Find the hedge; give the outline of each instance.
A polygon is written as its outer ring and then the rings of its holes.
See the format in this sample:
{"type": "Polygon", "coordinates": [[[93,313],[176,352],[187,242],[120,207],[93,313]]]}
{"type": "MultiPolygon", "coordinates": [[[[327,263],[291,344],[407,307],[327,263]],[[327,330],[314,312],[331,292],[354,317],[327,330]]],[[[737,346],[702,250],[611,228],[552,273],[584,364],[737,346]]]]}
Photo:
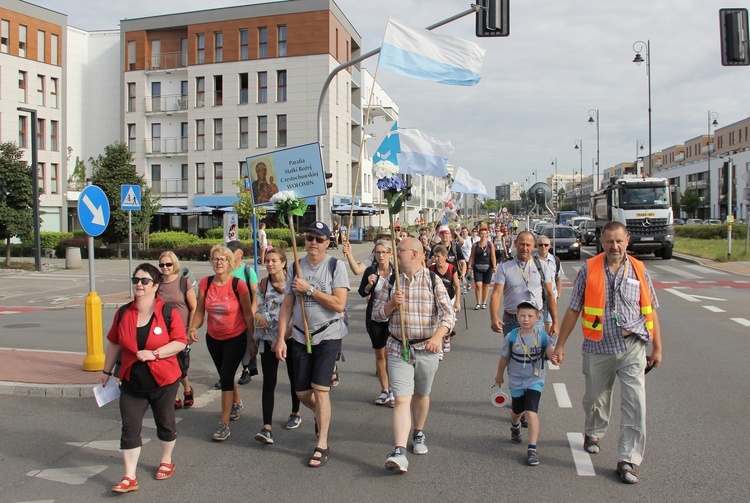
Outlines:
{"type": "MultiPolygon", "coordinates": [[[[728,230],[728,224],[720,225],[685,225],[675,226],[675,236],[682,237],[698,239],[726,239],[728,230]]],[[[746,237],[747,229],[746,225],[742,224],[733,224],[732,231],[732,235],[733,239],[743,239],[746,237]]]]}

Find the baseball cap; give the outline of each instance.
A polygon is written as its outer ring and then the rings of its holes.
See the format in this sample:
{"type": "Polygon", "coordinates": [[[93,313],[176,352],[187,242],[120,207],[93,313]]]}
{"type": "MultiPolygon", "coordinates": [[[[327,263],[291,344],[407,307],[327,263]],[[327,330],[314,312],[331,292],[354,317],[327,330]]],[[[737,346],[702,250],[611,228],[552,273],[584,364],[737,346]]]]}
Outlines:
{"type": "Polygon", "coordinates": [[[450,232],[450,228],[448,226],[444,225],[442,226],[440,226],[437,233],[450,232]]]}
{"type": "Polygon", "coordinates": [[[314,232],[320,235],[326,236],[329,240],[331,237],[331,233],[329,227],[325,223],[318,221],[311,223],[307,228],[307,232],[314,232]]]}
{"type": "Polygon", "coordinates": [[[238,240],[231,240],[226,245],[229,250],[233,252],[237,250],[239,250],[243,249],[243,247],[242,243],[238,240]]]}

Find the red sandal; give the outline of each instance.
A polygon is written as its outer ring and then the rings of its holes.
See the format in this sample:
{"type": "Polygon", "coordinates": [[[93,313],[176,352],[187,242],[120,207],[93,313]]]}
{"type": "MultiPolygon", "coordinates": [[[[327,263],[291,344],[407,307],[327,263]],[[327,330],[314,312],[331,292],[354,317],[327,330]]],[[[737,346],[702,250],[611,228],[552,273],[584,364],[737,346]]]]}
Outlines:
{"type": "Polygon", "coordinates": [[[183,407],[183,402],[179,399],[175,399],[174,405],[174,409],[177,410],[182,409],[183,407]]]}
{"type": "Polygon", "coordinates": [[[194,405],[194,390],[192,386],[191,386],[189,392],[185,392],[184,395],[183,405],[186,410],[194,405]]]}
{"type": "Polygon", "coordinates": [[[158,480],[165,480],[172,476],[175,468],[175,463],[166,463],[162,462],[159,467],[156,473],[155,478],[158,480]]]}
{"type": "Polygon", "coordinates": [[[120,483],[112,487],[111,491],[117,493],[125,493],[137,490],[139,489],[138,482],[137,478],[132,479],[128,477],[123,477],[120,483]]]}

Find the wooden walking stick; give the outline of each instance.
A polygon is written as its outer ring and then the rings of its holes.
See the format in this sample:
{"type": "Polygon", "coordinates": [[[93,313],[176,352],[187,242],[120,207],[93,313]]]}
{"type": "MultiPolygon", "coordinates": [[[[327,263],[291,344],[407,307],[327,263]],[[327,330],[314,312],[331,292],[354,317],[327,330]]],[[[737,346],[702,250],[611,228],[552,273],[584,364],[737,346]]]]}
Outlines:
{"type": "MultiPolygon", "coordinates": [[[[289,225],[291,236],[294,260],[294,265],[297,279],[301,277],[301,272],[296,242],[296,235],[293,220],[293,216],[289,214],[289,225]]],[[[305,336],[307,354],[311,354],[312,351],[311,346],[311,342],[305,309],[304,298],[304,293],[298,292],[305,336]]]]}

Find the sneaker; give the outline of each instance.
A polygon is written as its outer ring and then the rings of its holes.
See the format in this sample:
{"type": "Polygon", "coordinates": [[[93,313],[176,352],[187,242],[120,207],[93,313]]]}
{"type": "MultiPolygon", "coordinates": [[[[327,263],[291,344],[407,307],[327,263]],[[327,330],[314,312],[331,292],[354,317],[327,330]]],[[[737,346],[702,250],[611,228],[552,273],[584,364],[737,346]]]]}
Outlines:
{"type": "Polygon", "coordinates": [[[512,442],[517,444],[522,442],[521,434],[521,430],[519,426],[519,428],[510,427],[511,432],[512,436],[511,440],[512,442]]]}
{"type": "Polygon", "coordinates": [[[392,391],[393,390],[389,390],[388,402],[390,407],[393,408],[395,408],[395,397],[392,391]]]}
{"type": "Polygon", "coordinates": [[[271,430],[264,428],[254,435],[255,440],[268,445],[273,444],[274,442],[271,430]]]}
{"type": "Polygon", "coordinates": [[[589,435],[584,435],[584,442],[583,447],[585,451],[591,454],[595,454],[599,453],[600,449],[599,443],[599,439],[592,437],[587,436],[589,435]]]}
{"type": "Polygon", "coordinates": [[[406,473],[408,470],[408,461],[405,455],[401,451],[396,450],[387,457],[385,464],[385,468],[390,471],[396,473],[406,473]]]}
{"type": "Polygon", "coordinates": [[[240,400],[240,403],[233,403],[229,418],[231,422],[232,421],[237,421],[240,417],[240,413],[244,408],[244,406],[240,400]]]}
{"type": "Polygon", "coordinates": [[[412,437],[413,445],[413,453],[416,455],[423,455],[428,453],[428,449],[425,442],[426,440],[425,434],[422,432],[420,432],[412,437]]]}
{"type": "Polygon", "coordinates": [[[444,357],[444,353],[445,352],[441,351],[439,353],[439,361],[443,361],[444,357]]]}
{"type": "Polygon", "coordinates": [[[446,353],[451,351],[451,346],[450,339],[444,339],[442,344],[443,352],[446,353]]]}
{"type": "Polygon", "coordinates": [[[219,380],[215,383],[214,387],[215,389],[219,389],[220,391],[221,387],[221,381],[219,380]]]}
{"type": "Polygon", "coordinates": [[[527,459],[526,464],[529,466],[538,466],[540,462],[539,459],[538,455],[538,451],[535,449],[528,449],[527,452],[527,459]]]}
{"type": "Polygon", "coordinates": [[[521,416],[520,421],[521,427],[526,428],[528,428],[528,422],[524,413],[524,415],[521,416]]]}
{"type": "Polygon", "coordinates": [[[252,376],[251,378],[250,372],[248,368],[244,368],[239,379],[238,378],[237,384],[241,385],[245,385],[251,382],[252,376]]]}
{"type": "Polygon", "coordinates": [[[302,420],[301,416],[298,414],[290,414],[290,415],[286,424],[284,427],[285,429],[290,430],[298,428],[301,424],[302,420]]]}
{"type": "Polygon", "coordinates": [[[382,390],[378,397],[375,399],[374,403],[377,405],[384,405],[388,402],[389,398],[389,394],[387,390],[382,390]]]}
{"type": "Polygon", "coordinates": [[[225,441],[230,435],[230,431],[227,425],[222,422],[218,423],[217,431],[213,435],[213,439],[216,441],[225,441]]]}
{"type": "Polygon", "coordinates": [[[480,310],[481,306],[481,304],[476,304],[474,309],[476,310],[480,310]]]}
{"type": "Polygon", "coordinates": [[[486,303],[482,303],[481,305],[481,309],[487,309],[487,305],[486,303]]]}

